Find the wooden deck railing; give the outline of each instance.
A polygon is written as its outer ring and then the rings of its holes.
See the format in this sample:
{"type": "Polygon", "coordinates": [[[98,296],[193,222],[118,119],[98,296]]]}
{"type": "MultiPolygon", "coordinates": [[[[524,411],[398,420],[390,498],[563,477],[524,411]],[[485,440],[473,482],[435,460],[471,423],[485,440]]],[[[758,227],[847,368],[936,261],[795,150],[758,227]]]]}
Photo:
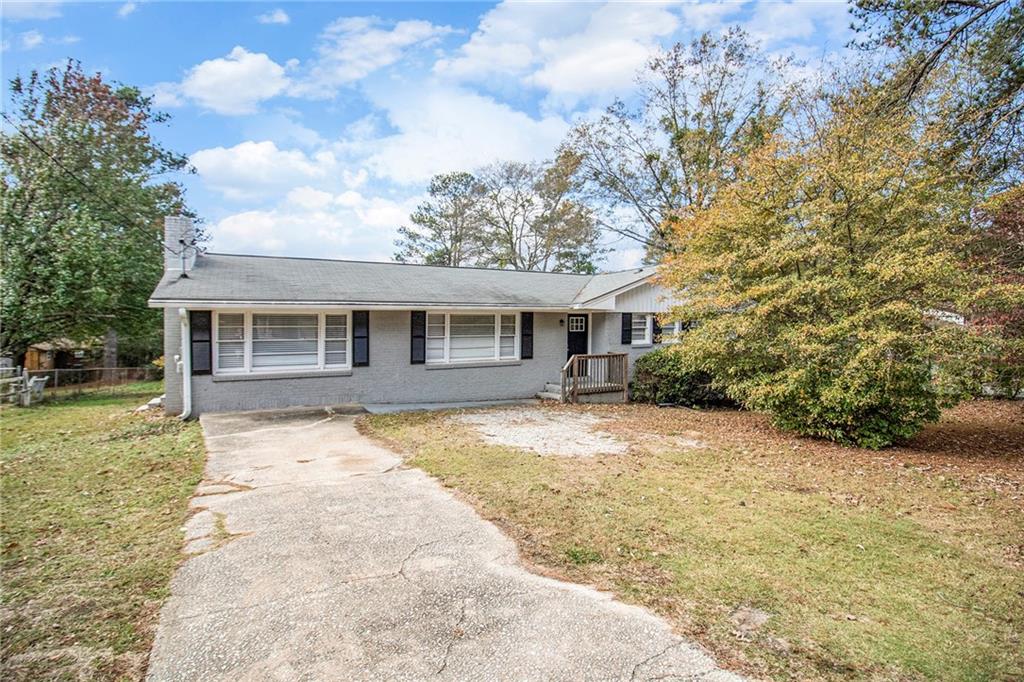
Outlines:
{"type": "Polygon", "coordinates": [[[624,402],[628,397],[628,353],[608,353],[606,354],[577,354],[570,357],[563,367],[561,373],[561,402],[577,403],[580,395],[616,392],[622,392],[624,402]]]}

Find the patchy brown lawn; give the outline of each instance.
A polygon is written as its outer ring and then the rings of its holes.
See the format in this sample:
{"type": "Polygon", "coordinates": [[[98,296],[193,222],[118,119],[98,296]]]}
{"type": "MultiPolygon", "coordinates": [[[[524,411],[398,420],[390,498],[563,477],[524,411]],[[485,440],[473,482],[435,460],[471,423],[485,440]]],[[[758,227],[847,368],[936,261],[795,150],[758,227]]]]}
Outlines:
{"type": "Polygon", "coordinates": [[[730,411],[698,411],[641,406],[550,406],[544,411],[598,416],[598,429],[630,444],[627,454],[563,458],[485,442],[471,423],[450,419],[449,412],[367,416],[362,428],[407,452],[411,461],[462,494],[516,539],[525,558],[546,572],[608,590],[669,617],[681,632],[706,644],[724,666],[751,674],[782,679],[1019,679],[1024,670],[1024,403],[976,400],[950,411],[908,445],[875,453],[777,433],[760,414],[730,411]]]}
{"type": "Polygon", "coordinates": [[[201,475],[204,453],[199,425],[155,415],[133,415],[132,410],[151,395],[126,397],[95,396],[23,409],[6,407],[0,415],[2,494],[2,592],[0,596],[0,677],[6,680],[140,679],[144,674],[160,605],[168,594],[171,575],[181,557],[182,525],[188,514],[188,500],[201,475]]]}

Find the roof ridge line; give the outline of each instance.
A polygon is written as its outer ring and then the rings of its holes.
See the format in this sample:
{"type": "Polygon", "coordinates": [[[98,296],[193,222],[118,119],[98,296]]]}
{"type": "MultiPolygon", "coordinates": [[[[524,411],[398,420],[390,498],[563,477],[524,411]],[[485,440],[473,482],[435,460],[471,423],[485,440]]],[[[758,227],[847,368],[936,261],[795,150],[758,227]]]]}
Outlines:
{"type": "Polygon", "coordinates": [[[557,275],[566,275],[591,279],[599,275],[610,274],[627,271],[625,270],[605,273],[581,273],[535,270],[521,270],[483,267],[479,266],[452,266],[418,263],[407,263],[392,261],[376,261],[349,259],[340,259],[297,256],[282,256],[258,254],[243,254],[208,251],[203,255],[214,256],[248,258],[260,258],[282,260],[296,260],[317,261],[339,263],[352,263],[376,265],[387,265],[442,269],[447,270],[472,270],[492,272],[557,275]]]}

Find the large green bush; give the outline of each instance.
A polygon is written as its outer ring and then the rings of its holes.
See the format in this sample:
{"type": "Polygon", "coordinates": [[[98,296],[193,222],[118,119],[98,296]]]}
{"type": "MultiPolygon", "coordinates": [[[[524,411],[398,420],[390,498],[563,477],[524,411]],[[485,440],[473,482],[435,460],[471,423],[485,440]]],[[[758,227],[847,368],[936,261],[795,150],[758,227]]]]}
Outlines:
{"type": "Polygon", "coordinates": [[[976,208],[987,189],[969,179],[970,168],[952,167],[945,152],[953,145],[946,128],[932,122],[936,111],[897,110],[879,105],[887,95],[868,84],[849,94],[825,91],[797,104],[807,128],[776,137],[744,157],[734,179],[720,189],[707,208],[690,211],[671,224],[674,248],[661,266],[660,283],[686,302],[672,311],[675,318],[694,324],[681,350],[688,367],[709,371],[743,407],[767,413],[777,426],[806,435],[875,449],[906,441],[940,416],[940,410],[969,394],[983,368],[979,335],[972,324],[956,324],[955,314],[988,308],[1005,314],[1006,302],[1022,295],[1024,284],[1014,281],[996,282],[986,262],[968,259],[977,227],[976,208]]]}
{"type": "Polygon", "coordinates": [[[925,362],[905,356],[905,361],[886,361],[881,358],[865,358],[863,349],[859,354],[828,353],[813,359],[809,357],[804,367],[775,375],[779,381],[748,390],[750,385],[741,388],[747,407],[770,414],[775,426],[804,435],[823,438],[845,444],[875,449],[905,441],[914,436],[924,424],[938,420],[943,397],[933,386],[931,369],[925,362]]]}
{"type": "Polygon", "coordinates": [[[692,406],[715,406],[732,404],[730,400],[720,391],[712,387],[712,376],[706,372],[689,370],[685,365],[679,352],[674,347],[664,347],[641,356],[634,364],[633,377],[631,384],[632,397],[635,401],[661,404],[668,403],[692,406]]]}

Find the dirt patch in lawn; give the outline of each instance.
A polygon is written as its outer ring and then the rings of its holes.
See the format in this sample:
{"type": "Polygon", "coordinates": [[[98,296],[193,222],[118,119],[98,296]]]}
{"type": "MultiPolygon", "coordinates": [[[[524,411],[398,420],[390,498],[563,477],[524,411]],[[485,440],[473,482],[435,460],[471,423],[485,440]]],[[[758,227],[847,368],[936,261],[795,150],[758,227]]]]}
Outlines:
{"type": "Polygon", "coordinates": [[[558,413],[547,409],[532,407],[473,412],[451,416],[453,422],[471,426],[486,443],[523,449],[546,455],[589,457],[604,454],[625,454],[630,444],[600,429],[602,420],[594,414],[574,413],[558,413]]]}
{"type": "MultiPolygon", "coordinates": [[[[757,676],[779,679],[1017,679],[1024,670],[1024,403],[977,401],[957,407],[906,445],[874,453],[780,433],[762,415],[726,410],[699,411],[636,405],[547,406],[537,407],[571,439],[587,425],[629,446],[624,453],[586,457],[543,457],[521,447],[487,442],[473,423],[444,412],[372,416],[363,420],[364,429],[409,453],[409,462],[440,478],[516,539],[525,558],[550,574],[600,587],[670,618],[682,634],[698,639],[714,652],[720,664],[757,676]]],[[[500,430],[502,409],[475,414],[490,414],[500,430]]]]}

